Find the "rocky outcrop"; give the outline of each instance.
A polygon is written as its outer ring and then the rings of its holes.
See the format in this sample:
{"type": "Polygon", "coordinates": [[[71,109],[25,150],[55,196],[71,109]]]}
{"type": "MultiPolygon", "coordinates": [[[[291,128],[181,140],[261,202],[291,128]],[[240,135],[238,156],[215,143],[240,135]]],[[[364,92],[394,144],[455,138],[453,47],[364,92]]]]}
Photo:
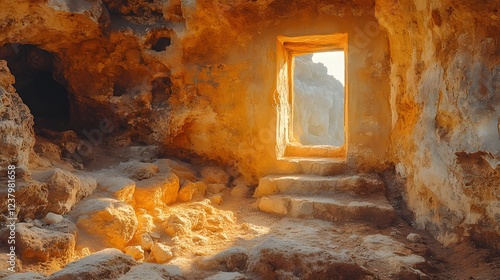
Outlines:
{"type": "Polygon", "coordinates": [[[445,244],[471,237],[482,244],[500,249],[499,194],[497,190],[500,183],[500,133],[498,128],[500,111],[500,62],[498,29],[500,25],[498,6],[492,2],[468,1],[457,3],[450,1],[401,1],[397,3],[383,0],[377,2],[377,17],[388,33],[391,49],[392,70],[391,77],[391,101],[393,129],[392,133],[391,160],[395,163],[397,172],[406,182],[404,189],[409,208],[414,211],[417,225],[431,231],[445,244]],[[408,32],[401,32],[402,25],[408,32]]]}
{"type": "Polygon", "coordinates": [[[0,60],[0,133],[2,136],[0,142],[0,149],[2,152],[0,156],[0,167],[5,168],[9,165],[14,165],[18,167],[26,169],[28,165],[29,157],[35,142],[33,127],[33,117],[27,107],[16,92],[13,86],[15,80],[7,67],[6,61],[0,60]]]}

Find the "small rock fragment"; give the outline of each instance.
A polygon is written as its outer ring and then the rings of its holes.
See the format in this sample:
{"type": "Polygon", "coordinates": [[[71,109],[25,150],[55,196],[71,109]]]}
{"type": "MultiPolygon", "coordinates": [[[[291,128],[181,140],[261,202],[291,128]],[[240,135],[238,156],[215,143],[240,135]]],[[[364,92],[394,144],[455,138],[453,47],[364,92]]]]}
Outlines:
{"type": "Polygon", "coordinates": [[[125,253],[133,257],[134,259],[139,260],[144,258],[144,250],[140,247],[142,246],[129,246],[125,248],[125,253]]]}
{"type": "Polygon", "coordinates": [[[152,237],[148,234],[142,234],[141,236],[140,245],[143,250],[149,250],[153,247],[154,243],[152,237]]]}
{"type": "Polygon", "coordinates": [[[414,243],[423,243],[424,241],[423,237],[418,234],[414,233],[409,233],[411,234],[408,234],[406,238],[410,241],[414,243]]]}
{"type": "Polygon", "coordinates": [[[63,221],[64,217],[61,215],[55,214],[51,212],[50,212],[43,218],[43,222],[49,225],[56,224],[57,224],[63,221]]]}
{"type": "Polygon", "coordinates": [[[171,251],[170,247],[160,243],[158,243],[154,245],[151,250],[153,256],[157,262],[158,263],[163,263],[169,260],[173,257],[172,251],[171,251]]]}

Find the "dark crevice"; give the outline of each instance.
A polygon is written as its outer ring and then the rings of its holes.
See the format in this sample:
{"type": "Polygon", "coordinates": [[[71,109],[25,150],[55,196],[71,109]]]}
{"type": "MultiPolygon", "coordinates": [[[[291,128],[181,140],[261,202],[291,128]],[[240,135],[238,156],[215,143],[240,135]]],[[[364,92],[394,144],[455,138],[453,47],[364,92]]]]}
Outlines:
{"type": "Polygon", "coordinates": [[[167,37],[161,37],[156,40],[156,42],[152,45],[152,49],[157,52],[165,51],[168,46],[170,46],[171,42],[171,38],[167,37]]]}
{"type": "Polygon", "coordinates": [[[56,65],[56,57],[52,54],[33,45],[27,45],[9,44],[0,48],[0,58],[7,61],[9,69],[14,76],[16,81],[14,87],[23,101],[29,108],[35,120],[35,129],[41,129],[46,128],[61,131],[69,128],[70,114],[70,104],[68,96],[67,83],[62,75],[57,72],[56,65]]]}

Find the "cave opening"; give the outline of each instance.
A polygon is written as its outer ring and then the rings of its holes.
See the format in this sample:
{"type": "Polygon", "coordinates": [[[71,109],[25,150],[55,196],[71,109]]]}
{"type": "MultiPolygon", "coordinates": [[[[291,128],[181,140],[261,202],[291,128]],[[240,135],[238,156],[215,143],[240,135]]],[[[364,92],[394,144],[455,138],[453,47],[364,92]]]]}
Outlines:
{"type": "Polygon", "coordinates": [[[344,88],[345,78],[345,62],[343,49],[334,51],[310,53],[296,56],[293,59],[293,94],[292,125],[293,141],[305,145],[319,145],[334,146],[338,147],[344,145],[344,126],[345,102],[344,98],[345,92],[344,88]]]}
{"type": "Polygon", "coordinates": [[[152,46],[152,50],[156,51],[157,52],[165,51],[167,48],[167,47],[171,45],[171,38],[169,37],[161,37],[157,39],[156,40],[152,46]]]}
{"type": "Polygon", "coordinates": [[[70,125],[70,104],[68,96],[67,83],[62,75],[57,68],[57,57],[49,52],[34,45],[8,44],[0,47],[0,59],[6,60],[9,68],[15,79],[14,87],[23,101],[28,107],[31,113],[34,117],[35,125],[35,130],[48,129],[58,131],[68,130],[70,125]]]}

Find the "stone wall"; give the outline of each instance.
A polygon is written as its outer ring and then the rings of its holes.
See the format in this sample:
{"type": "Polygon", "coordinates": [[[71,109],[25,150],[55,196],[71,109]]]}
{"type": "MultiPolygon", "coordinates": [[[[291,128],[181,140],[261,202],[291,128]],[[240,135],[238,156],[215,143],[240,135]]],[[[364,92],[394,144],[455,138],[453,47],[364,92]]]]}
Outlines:
{"type": "Polygon", "coordinates": [[[391,154],[391,160],[395,163],[398,174],[406,179],[406,199],[411,210],[415,212],[416,220],[419,225],[435,233],[440,241],[446,244],[470,236],[482,243],[499,249],[500,215],[500,169],[499,165],[500,155],[499,117],[500,113],[500,59],[498,2],[468,1],[458,4],[453,1],[377,1],[377,16],[389,35],[392,63],[391,68],[391,103],[393,124],[391,154]]]}

